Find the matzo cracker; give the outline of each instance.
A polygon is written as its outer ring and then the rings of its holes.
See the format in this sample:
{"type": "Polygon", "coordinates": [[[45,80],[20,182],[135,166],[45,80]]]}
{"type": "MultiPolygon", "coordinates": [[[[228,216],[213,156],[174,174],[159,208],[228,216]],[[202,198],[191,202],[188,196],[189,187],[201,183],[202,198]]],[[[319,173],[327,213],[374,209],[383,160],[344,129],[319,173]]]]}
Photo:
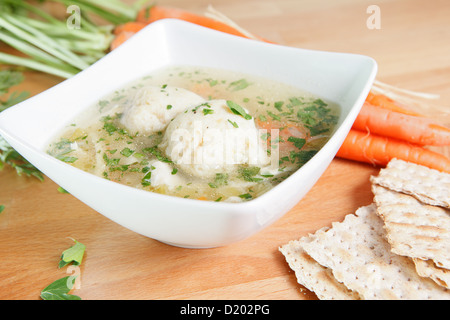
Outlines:
{"type": "Polygon", "coordinates": [[[421,277],[416,273],[414,264],[409,258],[392,253],[389,244],[386,240],[383,222],[377,214],[375,204],[358,209],[355,214],[347,215],[343,222],[333,224],[329,230],[320,230],[308,237],[300,239],[300,244],[307,254],[324,267],[331,269],[336,280],[342,283],[349,289],[357,293],[364,299],[450,299],[450,291],[437,285],[430,279],[421,277]]]}
{"type": "Polygon", "coordinates": [[[384,221],[388,240],[394,253],[401,255],[424,260],[432,259],[438,267],[450,269],[450,213],[448,209],[424,204],[410,196],[403,194],[378,186],[372,186],[375,201],[377,208],[377,213],[381,216],[384,221]]]}
{"type": "Polygon", "coordinates": [[[335,279],[330,269],[326,268],[319,264],[306,253],[300,245],[300,241],[294,240],[279,248],[280,252],[284,255],[290,267],[295,273],[298,283],[304,286],[309,290],[315,293],[320,300],[361,300],[358,294],[350,290],[335,279]]]}
{"type": "Polygon", "coordinates": [[[450,270],[437,267],[432,260],[424,260],[413,258],[416,268],[418,274],[423,277],[427,277],[431,279],[436,283],[441,286],[445,288],[450,289],[450,270]]]}
{"type": "Polygon", "coordinates": [[[450,174],[442,172],[419,165],[407,162],[402,160],[393,159],[388,164],[386,168],[380,170],[379,175],[375,177],[371,177],[371,183],[382,186],[394,191],[401,192],[412,196],[424,203],[437,206],[441,206],[446,208],[450,208],[450,174]]]}

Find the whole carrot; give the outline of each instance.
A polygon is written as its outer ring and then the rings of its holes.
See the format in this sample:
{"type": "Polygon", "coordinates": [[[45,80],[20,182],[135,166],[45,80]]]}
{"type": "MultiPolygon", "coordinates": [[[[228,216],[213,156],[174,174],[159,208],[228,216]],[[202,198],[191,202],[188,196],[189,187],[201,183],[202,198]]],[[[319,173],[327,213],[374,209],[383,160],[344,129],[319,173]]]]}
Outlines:
{"type": "MultiPolygon", "coordinates": [[[[142,9],[138,13],[136,21],[139,22],[148,24],[156,21],[162,19],[170,18],[174,19],[178,19],[212,29],[241,37],[250,38],[242,32],[224,23],[208,17],[195,14],[191,12],[181,9],[172,7],[155,5],[150,7],[142,9]]],[[[259,40],[268,42],[268,41],[258,37],[259,40]]]]}
{"type": "Polygon", "coordinates": [[[373,105],[387,109],[393,111],[405,114],[416,116],[424,116],[420,114],[410,110],[406,107],[402,105],[390,98],[384,95],[380,94],[376,94],[372,92],[370,92],[367,97],[366,101],[373,105]]]}
{"type": "Polygon", "coordinates": [[[118,33],[113,40],[110,45],[110,50],[114,50],[135,34],[134,32],[123,31],[123,32],[118,33]]]}
{"type": "Polygon", "coordinates": [[[123,32],[131,32],[136,33],[148,25],[146,23],[131,21],[126,23],[118,25],[114,28],[114,34],[117,35],[123,32]]]}
{"type": "Polygon", "coordinates": [[[366,101],[354,123],[353,128],[359,130],[407,141],[415,144],[439,146],[446,146],[450,145],[450,129],[437,124],[431,120],[424,117],[415,116],[393,111],[385,108],[374,106],[366,101]]]}
{"type": "Polygon", "coordinates": [[[337,154],[338,157],[346,159],[369,163],[377,165],[384,166],[391,160],[395,158],[425,166],[434,169],[445,172],[450,173],[450,159],[443,155],[413,144],[403,141],[357,130],[351,129],[349,133],[337,154]]]}
{"type": "MultiPolygon", "coordinates": [[[[248,36],[232,27],[226,24],[208,17],[197,15],[188,11],[176,8],[163,6],[158,6],[154,5],[140,10],[135,21],[118,26],[114,31],[115,37],[110,46],[110,50],[113,50],[119,46],[127,40],[134,34],[140,30],[145,26],[155,21],[168,18],[181,20],[192,23],[215,30],[242,37],[248,38],[248,36]]],[[[268,42],[268,41],[258,37],[259,40],[268,42]]]]}
{"type": "Polygon", "coordinates": [[[128,22],[117,26],[114,30],[114,38],[110,45],[110,51],[114,50],[139,31],[144,28],[147,24],[131,21],[133,22],[128,22]]]}

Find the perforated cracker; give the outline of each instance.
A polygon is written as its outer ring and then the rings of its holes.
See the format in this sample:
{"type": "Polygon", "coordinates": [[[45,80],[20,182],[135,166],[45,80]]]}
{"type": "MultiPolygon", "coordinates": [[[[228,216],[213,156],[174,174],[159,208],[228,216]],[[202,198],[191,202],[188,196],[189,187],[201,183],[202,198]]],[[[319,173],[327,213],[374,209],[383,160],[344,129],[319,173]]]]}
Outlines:
{"type": "Polygon", "coordinates": [[[315,234],[300,240],[300,244],[307,254],[323,266],[332,270],[334,277],[352,291],[358,292],[362,299],[450,299],[450,291],[435,284],[432,280],[420,277],[416,272],[414,264],[409,258],[395,254],[390,250],[390,246],[385,237],[384,224],[376,212],[376,206],[374,204],[358,209],[355,214],[347,215],[343,222],[333,224],[329,230],[319,230],[315,234]]]}
{"type": "Polygon", "coordinates": [[[388,241],[391,245],[393,253],[423,260],[431,259],[440,268],[450,269],[450,210],[443,208],[424,204],[411,196],[393,191],[379,186],[373,185],[372,189],[378,213],[384,221],[387,234],[388,241]]]}
{"type": "Polygon", "coordinates": [[[320,300],[361,300],[358,294],[350,290],[335,279],[330,269],[324,267],[319,264],[306,253],[301,246],[299,241],[294,240],[279,248],[280,252],[284,255],[286,260],[290,267],[295,273],[298,283],[315,293],[320,300]]]}
{"type": "Polygon", "coordinates": [[[436,283],[441,286],[445,288],[450,289],[450,270],[437,267],[432,260],[424,260],[413,258],[416,268],[418,274],[423,277],[427,277],[431,279],[436,283]]]}
{"type": "Polygon", "coordinates": [[[392,159],[385,169],[381,169],[378,176],[370,178],[372,183],[388,188],[394,191],[401,192],[412,196],[424,203],[437,206],[441,206],[446,208],[450,208],[450,174],[442,172],[419,165],[406,162],[402,160],[392,159]]]}

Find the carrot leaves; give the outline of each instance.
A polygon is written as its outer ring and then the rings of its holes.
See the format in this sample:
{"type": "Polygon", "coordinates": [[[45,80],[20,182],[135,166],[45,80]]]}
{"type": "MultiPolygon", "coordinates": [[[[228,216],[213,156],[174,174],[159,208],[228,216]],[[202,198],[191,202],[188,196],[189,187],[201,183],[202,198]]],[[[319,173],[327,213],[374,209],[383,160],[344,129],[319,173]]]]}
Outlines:
{"type": "Polygon", "coordinates": [[[42,2],[57,2],[67,6],[67,18],[62,19],[45,12],[40,6],[25,0],[0,0],[0,41],[5,43],[24,54],[25,56],[0,52],[0,63],[28,68],[57,76],[63,78],[68,78],[86,68],[106,54],[113,39],[113,30],[115,25],[121,24],[135,19],[140,8],[147,0],[138,0],[133,5],[126,4],[119,0],[63,0],[41,1],[42,2]],[[100,25],[92,22],[92,15],[109,23],[100,25]]]}

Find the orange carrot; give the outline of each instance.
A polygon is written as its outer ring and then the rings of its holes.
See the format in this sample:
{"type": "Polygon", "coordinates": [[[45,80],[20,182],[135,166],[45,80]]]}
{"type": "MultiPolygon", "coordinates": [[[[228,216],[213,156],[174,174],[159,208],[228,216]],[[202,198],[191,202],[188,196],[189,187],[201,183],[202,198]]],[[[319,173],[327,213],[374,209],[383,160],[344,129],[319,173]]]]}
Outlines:
{"type": "Polygon", "coordinates": [[[450,145],[450,129],[435,123],[431,120],[426,118],[405,114],[372,105],[366,101],[361,110],[353,125],[354,129],[365,131],[376,134],[407,141],[413,143],[423,145],[446,146],[450,145]]]}
{"type": "Polygon", "coordinates": [[[114,34],[117,35],[123,32],[130,32],[135,33],[139,31],[148,25],[146,23],[138,22],[130,21],[132,22],[129,22],[116,26],[114,30],[114,34]]]}
{"type": "Polygon", "coordinates": [[[337,154],[338,157],[346,159],[369,163],[377,165],[384,166],[391,160],[395,158],[398,159],[426,166],[430,168],[445,172],[450,173],[450,159],[443,155],[413,144],[396,139],[381,136],[352,129],[349,133],[337,154]]]}
{"type": "Polygon", "coordinates": [[[255,123],[258,129],[265,129],[269,135],[267,138],[267,143],[269,147],[272,143],[270,134],[272,129],[279,129],[278,133],[279,137],[280,151],[286,152],[292,150],[297,150],[293,142],[289,141],[290,137],[303,139],[308,140],[309,138],[309,130],[303,126],[299,124],[295,124],[278,121],[272,121],[268,120],[266,121],[262,121],[258,119],[255,119],[255,123]]]}
{"type": "MultiPolygon", "coordinates": [[[[248,36],[232,27],[226,24],[208,17],[199,15],[180,9],[171,7],[161,6],[154,5],[150,7],[142,9],[139,12],[136,20],[139,22],[148,24],[156,21],[161,19],[170,18],[183,20],[189,22],[205,27],[230,34],[242,37],[248,38],[248,36]]],[[[261,38],[257,38],[262,41],[269,42],[261,38]]]]}
{"type": "Polygon", "coordinates": [[[111,51],[115,49],[125,42],[127,40],[132,37],[135,33],[133,32],[124,31],[119,33],[114,37],[114,38],[110,45],[110,49],[111,51]]]}
{"type": "Polygon", "coordinates": [[[366,99],[366,101],[373,105],[377,106],[393,111],[397,112],[414,116],[424,116],[420,114],[407,109],[407,108],[402,106],[397,102],[386,96],[381,94],[375,94],[371,92],[370,92],[366,99]]]}
{"type": "Polygon", "coordinates": [[[111,51],[117,48],[118,47],[136,33],[145,27],[146,25],[145,23],[137,22],[127,22],[127,23],[120,25],[117,26],[114,30],[114,38],[110,45],[110,49],[111,51]]]}
{"type": "MultiPolygon", "coordinates": [[[[181,9],[170,7],[154,5],[146,8],[144,8],[139,11],[135,22],[130,22],[116,28],[115,34],[117,39],[114,40],[114,46],[111,44],[111,50],[116,48],[129,38],[131,35],[127,34],[127,36],[121,35],[123,31],[135,33],[142,29],[142,27],[158,20],[169,18],[183,20],[192,23],[215,30],[234,35],[246,38],[249,38],[249,36],[227,24],[208,17],[195,14],[181,9]]],[[[254,37],[258,40],[271,43],[272,42],[260,37],[254,37]]]]}

